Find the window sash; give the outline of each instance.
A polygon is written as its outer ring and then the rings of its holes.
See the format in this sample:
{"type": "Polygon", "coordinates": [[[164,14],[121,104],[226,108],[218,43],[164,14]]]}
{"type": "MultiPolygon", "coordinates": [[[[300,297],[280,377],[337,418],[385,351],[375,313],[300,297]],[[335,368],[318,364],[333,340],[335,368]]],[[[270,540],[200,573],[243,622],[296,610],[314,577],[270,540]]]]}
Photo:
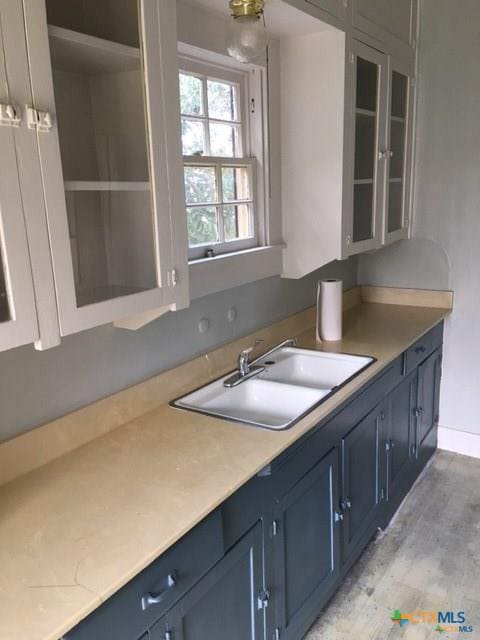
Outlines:
{"type": "Polygon", "coordinates": [[[206,249],[212,248],[216,256],[253,247],[259,245],[259,231],[258,218],[256,214],[255,198],[256,188],[255,182],[256,162],[255,158],[237,158],[209,156],[184,156],[184,166],[211,167],[215,168],[217,191],[217,200],[201,203],[196,202],[191,204],[186,203],[186,211],[200,208],[211,207],[216,209],[219,241],[189,246],[189,259],[206,258],[206,249]],[[251,237],[232,240],[225,240],[223,213],[223,207],[245,205],[249,207],[251,237]],[[223,196],[222,168],[247,168],[249,179],[249,199],[226,200],[223,196]]]}

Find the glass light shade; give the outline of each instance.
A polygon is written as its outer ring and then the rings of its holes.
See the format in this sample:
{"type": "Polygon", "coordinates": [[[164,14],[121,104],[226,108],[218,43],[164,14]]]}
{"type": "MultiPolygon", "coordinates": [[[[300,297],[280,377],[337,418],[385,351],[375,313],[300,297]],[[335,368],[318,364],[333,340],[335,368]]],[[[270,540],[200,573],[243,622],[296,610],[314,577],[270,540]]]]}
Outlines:
{"type": "Polygon", "coordinates": [[[248,16],[249,15],[236,17],[232,19],[229,28],[227,49],[230,56],[243,63],[248,63],[257,60],[265,51],[267,41],[267,37],[261,16],[256,15],[248,16]]]}

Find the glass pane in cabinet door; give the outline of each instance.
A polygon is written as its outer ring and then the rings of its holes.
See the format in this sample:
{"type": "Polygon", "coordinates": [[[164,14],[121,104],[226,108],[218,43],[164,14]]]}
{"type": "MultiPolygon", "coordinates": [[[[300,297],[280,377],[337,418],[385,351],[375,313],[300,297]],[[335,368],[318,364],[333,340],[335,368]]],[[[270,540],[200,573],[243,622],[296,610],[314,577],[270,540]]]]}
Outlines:
{"type": "Polygon", "coordinates": [[[376,160],[378,117],[378,90],[379,72],[378,65],[358,56],[357,61],[355,133],[355,152],[353,210],[353,243],[373,239],[374,227],[374,196],[376,173],[376,160]]]}
{"type": "Polygon", "coordinates": [[[95,191],[82,190],[67,192],[68,223],[77,301],[79,307],[151,289],[156,286],[156,276],[154,252],[152,241],[150,202],[150,195],[148,191],[115,191],[111,190],[95,191]]]}
{"type": "Polygon", "coordinates": [[[390,146],[389,177],[388,218],[388,233],[402,229],[403,225],[404,193],[407,120],[408,88],[408,78],[404,75],[394,71],[391,80],[391,102],[390,127],[390,146]]]}
{"type": "MultiPolygon", "coordinates": [[[[137,1],[87,0],[71,0],[67,3],[56,0],[46,0],[59,140],[65,186],[77,300],[79,306],[156,288],[155,235],[151,190],[144,76],[137,1]]],[[[192,131],[192,146],[201,146],[201,138],[192,131]]]]}
{"type": "Polygon", "coordinates": [[[5,277],[5,270],[1,253],[2,252],[0,247],[0,322],[6,322],[12,319],[11,316],[9,303],[6,284],[5,277]]]}
{"type": "Polygon", "coordinates": [[[368,240],[373,237],[373,211],[374,205],[373,184],[355,184],[354,189],[353,231],[353,242],[358,242],[368,240]]]}

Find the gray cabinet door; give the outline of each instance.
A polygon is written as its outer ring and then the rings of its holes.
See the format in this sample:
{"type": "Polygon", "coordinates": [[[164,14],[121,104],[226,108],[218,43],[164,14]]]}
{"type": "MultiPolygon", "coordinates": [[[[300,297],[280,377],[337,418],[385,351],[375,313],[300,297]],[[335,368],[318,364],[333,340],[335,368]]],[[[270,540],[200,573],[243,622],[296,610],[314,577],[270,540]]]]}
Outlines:
{"type": "Polygon", "coordinates": [[[388,431],[388,438],[386,442],[387,458],[387,496],[389,500],[396,496],[401,489],[411,469],[411,465],[415,450],[414,440],[415,436],[415,421],[414,414],[417,391],[417,375],[416,370],[406,378],[392,393],[389,400],[388,431]]]}
{"type": "Polygon", "coordinates": [[[417,11],[417,0],[354,0],[354,9],[353,18],[355,27],[371,36],[376,38],[387,44],[391,44],[397,42],[412,48],[415,46],[416,21],[417,11]]]}
{"type": "Polygon", "coordinates": [[[364,543],[364,538],[368,536],[375,521],[381,498],[381,492],[380,481],[381,477],[380,458],[386,418],[384,407],[380,405],[364,418],[347,436],[342,439],[342,494],[341,505],[344,512],[342,561],[347,561],[360,543],[364,543]]]}
{"type": "Polygon", "coordinates": [[[305,624],[311,623],[325,601],[329,589],[334,583],[338,573],[338,527],[335,522],[335,509],[338,502],[338,450],[334,449],[301,479],[276,504],[274,514],[274,534],[273,539],[275,571],[275,597],[277,624],[279,637],[295,640],[301,636],[305,624]]]}
{"type": "Polygon", "coordinates": [[[189,592],[167,613],[165,624],[151,630],[151,640],[226,640],[265,640],[265,609],[268,604],[268,592],[264,589],[263,576],[263,548],[261,523],[259,523],[227,553],[195,587],[189,592]]]}
{"type": "Polygon", "coordinates": [[[417,457],[421,457],[423,445],[434,426],[438,425],[439,415],[439,402],[442,356],[442,350],[438,349],[418,367],[418,395],[416,432],[416,437],[417,457]]]}

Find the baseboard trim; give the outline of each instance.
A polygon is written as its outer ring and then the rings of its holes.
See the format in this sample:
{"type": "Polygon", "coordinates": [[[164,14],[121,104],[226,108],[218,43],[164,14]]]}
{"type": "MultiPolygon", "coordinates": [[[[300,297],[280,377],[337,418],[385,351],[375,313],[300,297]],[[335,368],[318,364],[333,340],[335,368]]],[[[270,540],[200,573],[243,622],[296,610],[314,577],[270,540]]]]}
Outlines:
{"type": "Polygon", "coordinates": [[[475,458],[480,458],[480,434],[476,434],[446,427],[440,426],[438,428],[438,448],[444,450],[464,455],[475,458]]]}

